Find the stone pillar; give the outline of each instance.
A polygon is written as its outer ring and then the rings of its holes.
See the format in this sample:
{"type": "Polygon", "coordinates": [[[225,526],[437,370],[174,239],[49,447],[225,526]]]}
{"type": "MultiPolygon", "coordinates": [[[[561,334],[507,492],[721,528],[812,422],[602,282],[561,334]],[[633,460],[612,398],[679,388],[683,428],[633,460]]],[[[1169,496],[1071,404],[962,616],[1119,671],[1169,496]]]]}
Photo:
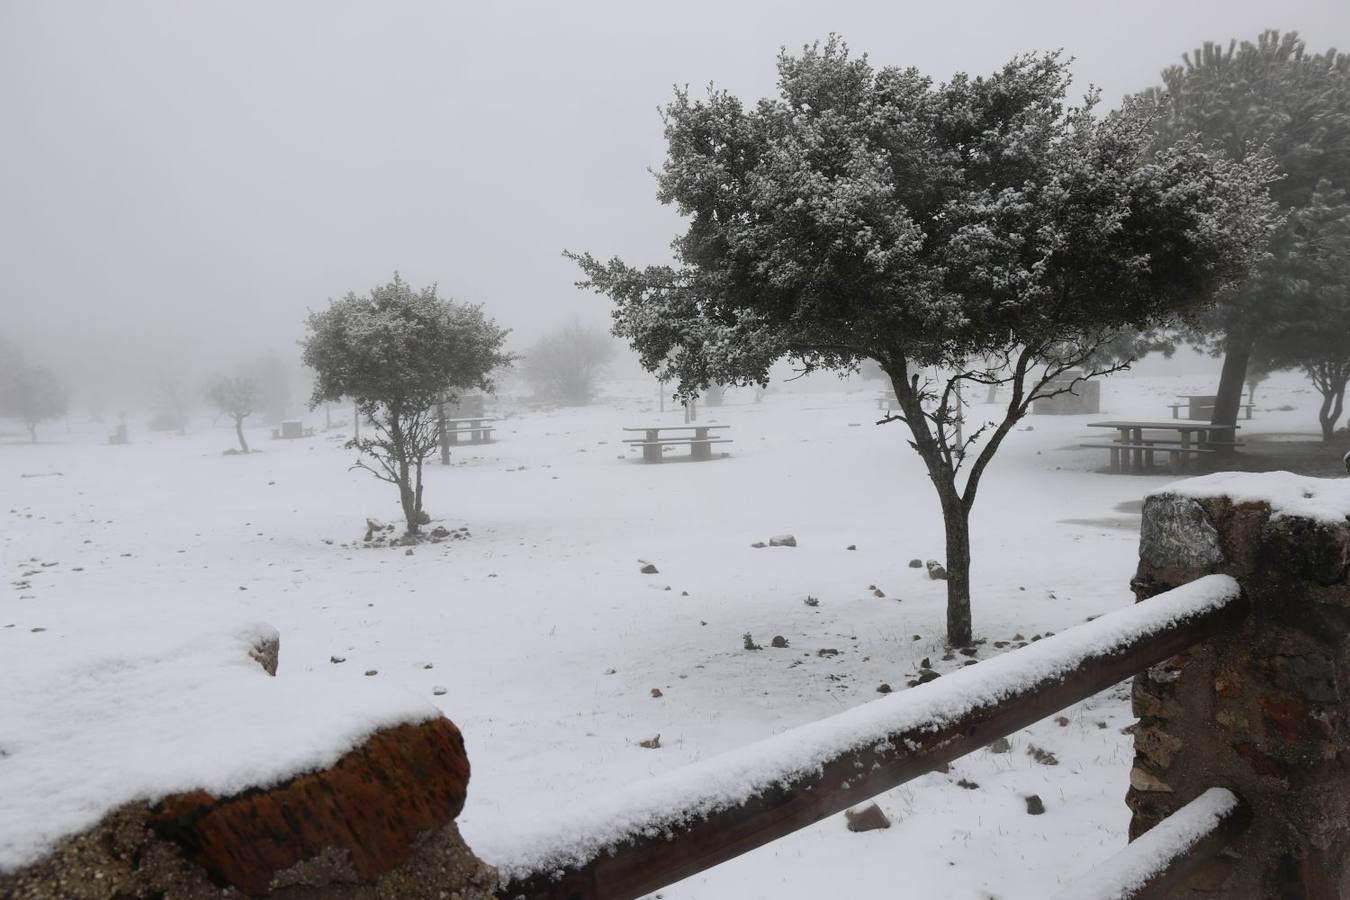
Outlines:
{"type": "Polygon", "coordinates": [[[1172,898],[1350,900],[1350,579],[1350,523],[1289,516],[1273,517],[1268,503],[1163,495],[1152,496],[1145,502],[1138,573],[1131,585],[1140,601],[1209,573],[1227,573],[1240,581],[1250,613],[1241,625],[1135,678],[1132,709],[1139,718],[1127,803],[1132,812],[1131,840],[1210,787],[1228,787],[1246,802],[1253,812],[1251,828],[1222,857],[1195,875],[1172,898]]]}

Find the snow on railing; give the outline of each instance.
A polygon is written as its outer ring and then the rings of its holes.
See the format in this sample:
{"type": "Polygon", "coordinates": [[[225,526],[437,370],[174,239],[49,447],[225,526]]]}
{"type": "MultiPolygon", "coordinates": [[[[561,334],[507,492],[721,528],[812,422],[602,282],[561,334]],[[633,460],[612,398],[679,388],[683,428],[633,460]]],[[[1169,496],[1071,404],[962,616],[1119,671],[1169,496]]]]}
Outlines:
{"type": "Polygon", "coordinates": [[[1197,866],[1209,860],[1246,827],[1250,815],[1239,799],[1227,789],[1211,788],[1129,844],[1124,849],[1057,893],[1052,900],[1135,900],[1147,895],[1163,896],[1197,866]]]}
{"type": "Polygon", "coordinates": [[[639,897],[823,819],[1030,725],[1225,630],[1246,612],[1238,583],[1227,575],[1210,575],[1041,641],[929,682],[630,787],[620,795],[530,825],[476,848],[502,875],[501,897],[623,900],[639,897]]]}

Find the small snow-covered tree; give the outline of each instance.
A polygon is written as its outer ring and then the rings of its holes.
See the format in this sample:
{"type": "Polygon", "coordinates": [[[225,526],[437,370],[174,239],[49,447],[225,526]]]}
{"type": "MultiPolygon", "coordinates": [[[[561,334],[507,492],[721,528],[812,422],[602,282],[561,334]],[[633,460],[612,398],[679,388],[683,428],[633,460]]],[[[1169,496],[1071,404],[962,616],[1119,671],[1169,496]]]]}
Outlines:
{"type": "Polygon", "coordinates": [[[605,332],[584,327],[576,320],[568,325],[536,341],[522,356],[522,374],[536,395],[547,402],[570,406],[588,405],[594,397],[598,377],[614,358],[616,350],[613,339],[605,332]]]}
{"type": "Polygon", "coordinates": [[[1306,206],[1293,213],[1288,224],[1288,247],[1281,271],[1287,283],[1287,310],[1283,321],[1268,329],[1258,342],[1253,362],[1261,370],[1300,368],[1322,395],[1319,418],[1324,442],[1333,440],[1336,424],[1344,409],[1346,388],[1350,378],[1350,202],[1344,190],[1334,190],[1325,178],[1318,184],[1306,206]]]}
{"type": "Polygon", "coordinates": [[[15,353],[0,369],[0,414],[23,420],[33,442],[37,441],[37,427],[41,422],[64,415],[68,405],[68,392],[52,371],[44,367],[29,364],[15,353]]]}
{"type": "Polygon", "coordinates": [[[1124,330],[1140,331],[1204,302],[1245,272],[1272,227],[1267,165],[1259,159],[1229,160],[1184,140],[1155,151],[1149,108],[1138,102],[1099,120],[1091,94],[1080,107],[1065,107],[1069,65],[1056,54],[1019,56],[990,77],[957,76],[939,86],[914,69],[874,68],[835,38],[779,59],[779,96],[749,107],[722,90],[696,102],[682,89],[665,111],[668,157],[658,177],[659,197],[689,218],[688,229],[673,242],[679,264],[641,268],[573,253],[590,287],[614,300],[615,333],[630,340],[646,369],[673,380],[689,398],[712,383],[766,383],[771,364],[786,356],[801,368],[851,371],[870,358],[887,373],[899,402],[895,419],[905,423],[941,502],[947,545],[947,639],[961,645],[971,641],[969,521],[979,483],[1003,441],[1036,399],[1061,391],[1055,379],[1075,367],[1091,378],[1122,365],[1095,359],[1124,330]],[[1008,400],[997,419],[959,431],[963,383],[1008,385],[1008,400]]]}
{"type": "Polygon", "coordinates": [[[395,272],[394,279],[362,296],[351,293],[308,317],[308,335],[302,343],[304,363],[315,371],[315,380],[309,407],[346,398],[354,401],[357,413],[371,423],[364,436],[347,443],[363,457],[354,465],[397,487],[409,535],[417,535],[424,520],[422,466],[437,446],[437,405],[457,398],[466,389],[491,390],[490,372],[511,363],[513,357],[501,349],[507,334],[477,306],[440,299],[436,284],[416,291],[395,272]]]}
{"type": "Polygon", "coordinates": [[[240,452],[247,454],[250,450],[241,423],[257,409],[259,389],[256,380],[249,375],[221,376],[214,377],[206,388],[206,397],[211,404],[221,412],[231,417],[234,423],[240,452]]]}

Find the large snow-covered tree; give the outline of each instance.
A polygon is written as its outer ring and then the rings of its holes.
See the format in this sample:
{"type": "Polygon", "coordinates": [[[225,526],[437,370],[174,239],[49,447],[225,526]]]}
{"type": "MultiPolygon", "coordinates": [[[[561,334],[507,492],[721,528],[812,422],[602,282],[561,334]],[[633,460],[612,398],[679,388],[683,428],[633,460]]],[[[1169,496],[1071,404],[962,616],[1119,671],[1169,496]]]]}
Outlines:
{"type": "MultiPolygon", "coordinates": [[[[1162,114],[1154,119],[1161,142],[1191,142],[1197,135],[1206,146],[1223,150],[1231,159],[1244,159],[1253,154],[1268,155],[1276,164],[1278,176],[1270,185],[1271,195],[1286,213],[1307,206],[1318,181],[1326,177],[1336,187],[1350,186],[1350,56],[1332,50],[1311,54],[1296,32],[1266,31],[1254,42],[1207,43],[1162,73],[1162,86],[1148,90],[1144,97],[1161,104],[1162,114]]],[[[1290,293],[1291,283],[1280,274],[1290,250],[1290,236],[1284,233],[1272,241],[1268,261],[1226,295],[1199,324],[1182,335],[1224,358],[1213,417],[1214,424],[1235,425],[1241,402],[1247,367],[1260,338],[1295,320],[1299,306],[1290,293]]]]}
{"type": "Polygon", "coordinates": [[[1323,395],[1318,415],[1324,442],[1333,440],[1336,423],[1344,410],[1346,388],[1350,378],[1350,202],[1344,190],[1333,190],[1329,181],[1322,179],[1306,205],[1291,215],[1287,230],[1287,250],[1279,273],[1284,277],[1287,315],[1262,335],[1252,362],[1263,369],[1299,368],[1323,395]]]}
{"type": "Polygon", "coordinates": [[[308,335],[302,343],[304,363],[316,372],[310,407],[350,397],[358,413],[372,423],[366,437],[355,438],[346,444],[362,456],[355,465],[396,486],[409,535],[416,536],[423,521],[423,464],[437,446],[437,407],[468,389],[491,390],[490,371],[510,364],[513,357],[501,350],[507,334],[477,306],[439,298],[436,284],[416,290],[395,273],[393,280],[361,296],[351,293],[308,316],[308,335]]]}
{"type": "Polygon", "coordinates": [[[1090,94],[1080,106],[1066,106],[1068,64],[1056,54],[1019,56],[987,78],[959,74],[940,86],[914,69],[875,68],[834,39],[779,58],[779,96],[749,107],[720,89],[697,101],[681,90],[665,110],[668,157],[658,175],[660,201],[677,206],[689,225],[673,244],[678,263],[642,268],[574,253],[589,286],[614,300],[615,333],[630,340],[645,366],[689,396],[711,384],[766,384],[771,364],[786,357],[803,369],[852,370],[870,358],[889,375],[904,422],[941,501],[947,549],[947,639],[959,645],[971,641],[969,520],[980,481],[1005,437],[1058,376],[1077,367],[1089,378],[1121,364],[1095,359],[1125,328],[1144,329],[1200,303],[1243,273],[1271,228],[1267,165],[1256,159],[1228,160],[1185,141],[1155,151],[1148,111],[1140,102],[1099,120],[1090,94]],[[962,385],[1008,385],[1007,402],[995,420],[959,433],[962,385]]]}
{"type": "Polygon", "coordinates": [[[251,375],[241,374],[233,376],[218,375],[208,383],[206,390],[207,399],[217,410],[231,417],[234,424],[240,452],[247,454],[250,450],[242,426],[245,419],[257,410],[260,390],[257,380],[251,375]]]}

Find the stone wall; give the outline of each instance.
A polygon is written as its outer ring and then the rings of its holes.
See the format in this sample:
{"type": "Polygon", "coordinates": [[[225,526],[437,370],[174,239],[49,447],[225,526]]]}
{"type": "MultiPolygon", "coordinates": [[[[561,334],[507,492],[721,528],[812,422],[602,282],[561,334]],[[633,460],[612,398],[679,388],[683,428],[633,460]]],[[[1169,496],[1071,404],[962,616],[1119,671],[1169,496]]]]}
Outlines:
{"type": "Polygon", "coordinates": [[[1236,900],[1350,900],[1350,579],[1350,521],[1335,523],[1291,516],[1273,517],[1268,503],[1186,498],[1170,494],[1151,497],[1145,503],[1139,569],[1132,585],[1139,601],[1216,571],[1234,576],[1242,584],[1250,615],[1230,633],[1204,643],[1135,678],[1133,710],[1139,718],[1127,803],[1133,814],[1130,831],[1132,840],[1209,787],[1227,787],[1243,799],[1253,813],[1249,830],[1232,848],[1171,895],[1175,898],[1221,897],[1236,900]]]}

